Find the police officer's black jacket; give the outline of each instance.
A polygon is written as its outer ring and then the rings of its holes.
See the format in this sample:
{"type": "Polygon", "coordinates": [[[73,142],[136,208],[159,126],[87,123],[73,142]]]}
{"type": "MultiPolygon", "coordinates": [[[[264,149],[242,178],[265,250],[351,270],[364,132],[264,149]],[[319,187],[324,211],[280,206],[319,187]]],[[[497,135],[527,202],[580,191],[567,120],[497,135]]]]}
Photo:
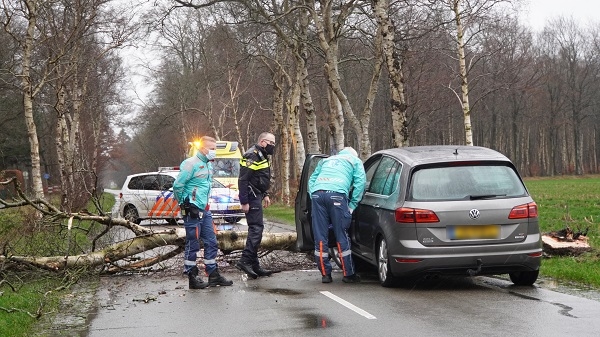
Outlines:
{"type": "Polygon", "coordinates": [[[263,196],[268,195],[268,191],[270,187],[270,180],[271,176],[270,169],[270,164],[266,152],[260,146],[256,145],[251,146],[240,161],[240,173],[238,182],[240,203],[243,204],[248,204],[248,196],[253,193],[258,195],[259,193],[263,196]]]}

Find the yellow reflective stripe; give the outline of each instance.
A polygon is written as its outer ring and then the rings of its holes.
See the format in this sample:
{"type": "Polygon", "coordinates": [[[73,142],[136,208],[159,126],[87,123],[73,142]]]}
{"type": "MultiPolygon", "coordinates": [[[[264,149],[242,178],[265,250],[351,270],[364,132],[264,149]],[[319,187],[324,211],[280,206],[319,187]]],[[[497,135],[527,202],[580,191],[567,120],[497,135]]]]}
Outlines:
{"type": "Polygon", "coordinates": [[[247,161],[246,159],[242,159],[241,161],[240,159],[240,164],[244,166],[244,167],[248,167],[249,169],[256,170],[267,168],[269,167],[269,163],[268,160],[265,160],[258,162],[253,161],[251,165],[249,166],[247,166],[247,161]]]}

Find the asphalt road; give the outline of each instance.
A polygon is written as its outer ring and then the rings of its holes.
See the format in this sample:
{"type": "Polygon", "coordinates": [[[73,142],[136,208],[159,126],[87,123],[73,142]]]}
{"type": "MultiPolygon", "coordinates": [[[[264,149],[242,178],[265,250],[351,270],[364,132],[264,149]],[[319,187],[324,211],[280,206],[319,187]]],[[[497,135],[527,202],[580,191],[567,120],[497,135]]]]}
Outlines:
{"type": "Polygon", "coordinates": [[[98,310],[89,327],[89,337],[141,336],[385,336],[598,336],[600,331],[600,302],[535,287],[516,287],[506,280],[486,277],[464,278],[443,278],[429,281],[412,288],[382,288],[374,275],[365,275],[361,284],[343,284],[340,273],[334,273],[334,283],[322,284],[317,270],[283,271],[266,278],[247,280],[239,271],[229,271],[225,275],[235,281],[233,286],[188,291],[187,280],[179,275],[162,278],[139,276],[105,278],[97,296],[98,310]]]}

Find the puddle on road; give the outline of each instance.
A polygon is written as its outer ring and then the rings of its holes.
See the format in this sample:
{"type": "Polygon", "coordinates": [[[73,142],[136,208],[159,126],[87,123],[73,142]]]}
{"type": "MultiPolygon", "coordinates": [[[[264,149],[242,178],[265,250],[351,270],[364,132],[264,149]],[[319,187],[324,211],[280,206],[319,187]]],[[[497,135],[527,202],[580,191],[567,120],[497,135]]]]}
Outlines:
{"type": "Polygon", "coordinates": [[[326,316],[317,314],[303,313],[305,314],[301,314],[303,322],[304,322],[305,328],[309,329],[328,328],[333,326],[332,322],[326,316]]]}
{"type": "Polygon", "coordinates": [[[542,288],[562,293],[575,296],[597,301],[600,302],[600,289],[589,287],[585,285],[566,282],[555,280],[556,279],[539,278],[535,284],[542,288]]]}
{"type": "Polygon", "coordinates": [[[260,289],[260,288],[257,290],[263,290],[267,292],[272,294],[283,295],[289,295],[291,296],[300,295],[304,293],[295,290],[285,289],[280,288],[268,289],[260,289]]]}

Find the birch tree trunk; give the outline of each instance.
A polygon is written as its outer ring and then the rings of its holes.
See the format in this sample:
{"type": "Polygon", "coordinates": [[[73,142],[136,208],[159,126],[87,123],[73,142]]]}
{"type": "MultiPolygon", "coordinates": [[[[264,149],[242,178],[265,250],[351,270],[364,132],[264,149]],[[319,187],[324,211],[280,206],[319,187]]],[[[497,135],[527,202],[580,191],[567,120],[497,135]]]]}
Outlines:
{"type": "Polygon", "coordinates": [[[461,103],[464,121],[465,141],[467,146],[472,146],[473,144],[471,121],[470,114],[471,114],[469,102],[469,93],[468,76],[465,58],[464,29],[461,18],[461,0],[453,0],[452,6],[452,10],[454,14],[454,19],[456,26],[457,50],[459,65],[459,72],[461,83],[461,103]]]}
{"type": "Polygon", "coordinates": [[[284,118],[284,97],[283,82],[284,84],[282,69],[279,67],[277,72],[273,76],[273,105],[274,121],[279,131],[279,138],[278,142],[281,153],[280,158],[282,159],[281,164],[281,187],[282,201],[287,205],[289,205],[290,199],[290,158],[289,115],[289,104],[288,107],[288,122],[284,118]]]}
{"type": "Polygon", "coordinates": [[[24,114],[30,146],[32,171],[31,173],[32,179],[32,187],[35,197],[40,199],[44,197],[39,150],[39,142],[36,125],[33,114],[33,104],[36,93],[31,76],[31,60],[33,55],[35,29],[38,12],[37,0],[24,0],[27,10],[27,21],[28,21],[23,49],[23,53],[21,74],[21,89],[23,92],[23,100],[24,114]]]}
{"type": "Polygon", "coordinates": [[[400,147],[410,145],[406,113],[407,107],[405,95],[404,79],[402,65],[402,61],[395,47],[395,32],[396,28],[394,23],[389,16],[389,0],[373,0],[372,5],[379,29],[377,40],[382,40],[375,45],[377,49],[382,49],[388,72],[389,84],[391,99],[391,108],[393,139],[395,146],[400,147]]]}
{"type": "MultiPolygon", "coordinates": [[[[296,61],[300,80],[301,100],[306,120],[307,149],[309,153],[321,153],[321,149],[318,141],[317,120],[314,106],[310,90],[310,83],[308,74],[308,70],[306,65],[308,57],[307,41],[308,37],[307,31],[309,23],[309,14],[306,9],[302,8],[299,12],[300,20],[300,24],[299,35],[297,44],[296,61]]],[[[300,171],[304,163],[305,155],[304,152],[298,155],[302,162],[299,161],[298,169],[300,171]]],[[[300,177],[298,172],[296,178],[300,177]]],[[[300,131],[298,126],[298,132],[300,131]]]]}
{"type": "MultiPolygon", "coordinates": [[[[337,12],[337,17],[333,15],[334,2],[329,0],[320,2],[320,7],[318,12],[314,0],[308,0],[307,4],[315,25],[319,44],[325,56],[325,60],[324,69],[328,84],[340,103],[345,117],[355,133],[359,146],[358,152],[362,155],[367,152],[370,152],[370,140],[368,129],[370,118],[368,111],[363,112],[364,116],[359,120],[353,110],[348,99],[341,86],[338,68],[339,64],[338,51],[339,36],[347,19],[354,9],[356,4],[355,1],[349,1],[340,6],[335,8],[337,12]]],[[[364,160],[367,157],[360,157],[364,160]]],[[[374,69],[374,74],[377,70],[378,69],[374,69]]]]}
{"type": "Polygon", "coordinates": [[[328,98],[330,110],[329,115],[329,124],[330,136],[332,139],[331,143],[333,147],[329,149],[329,153],[332,153],[334,151],[339,151],[344,148],[345,141],[344,130],[344,121],[343,110],[340,101],[331,88],[328,88],[328,98]]]}

